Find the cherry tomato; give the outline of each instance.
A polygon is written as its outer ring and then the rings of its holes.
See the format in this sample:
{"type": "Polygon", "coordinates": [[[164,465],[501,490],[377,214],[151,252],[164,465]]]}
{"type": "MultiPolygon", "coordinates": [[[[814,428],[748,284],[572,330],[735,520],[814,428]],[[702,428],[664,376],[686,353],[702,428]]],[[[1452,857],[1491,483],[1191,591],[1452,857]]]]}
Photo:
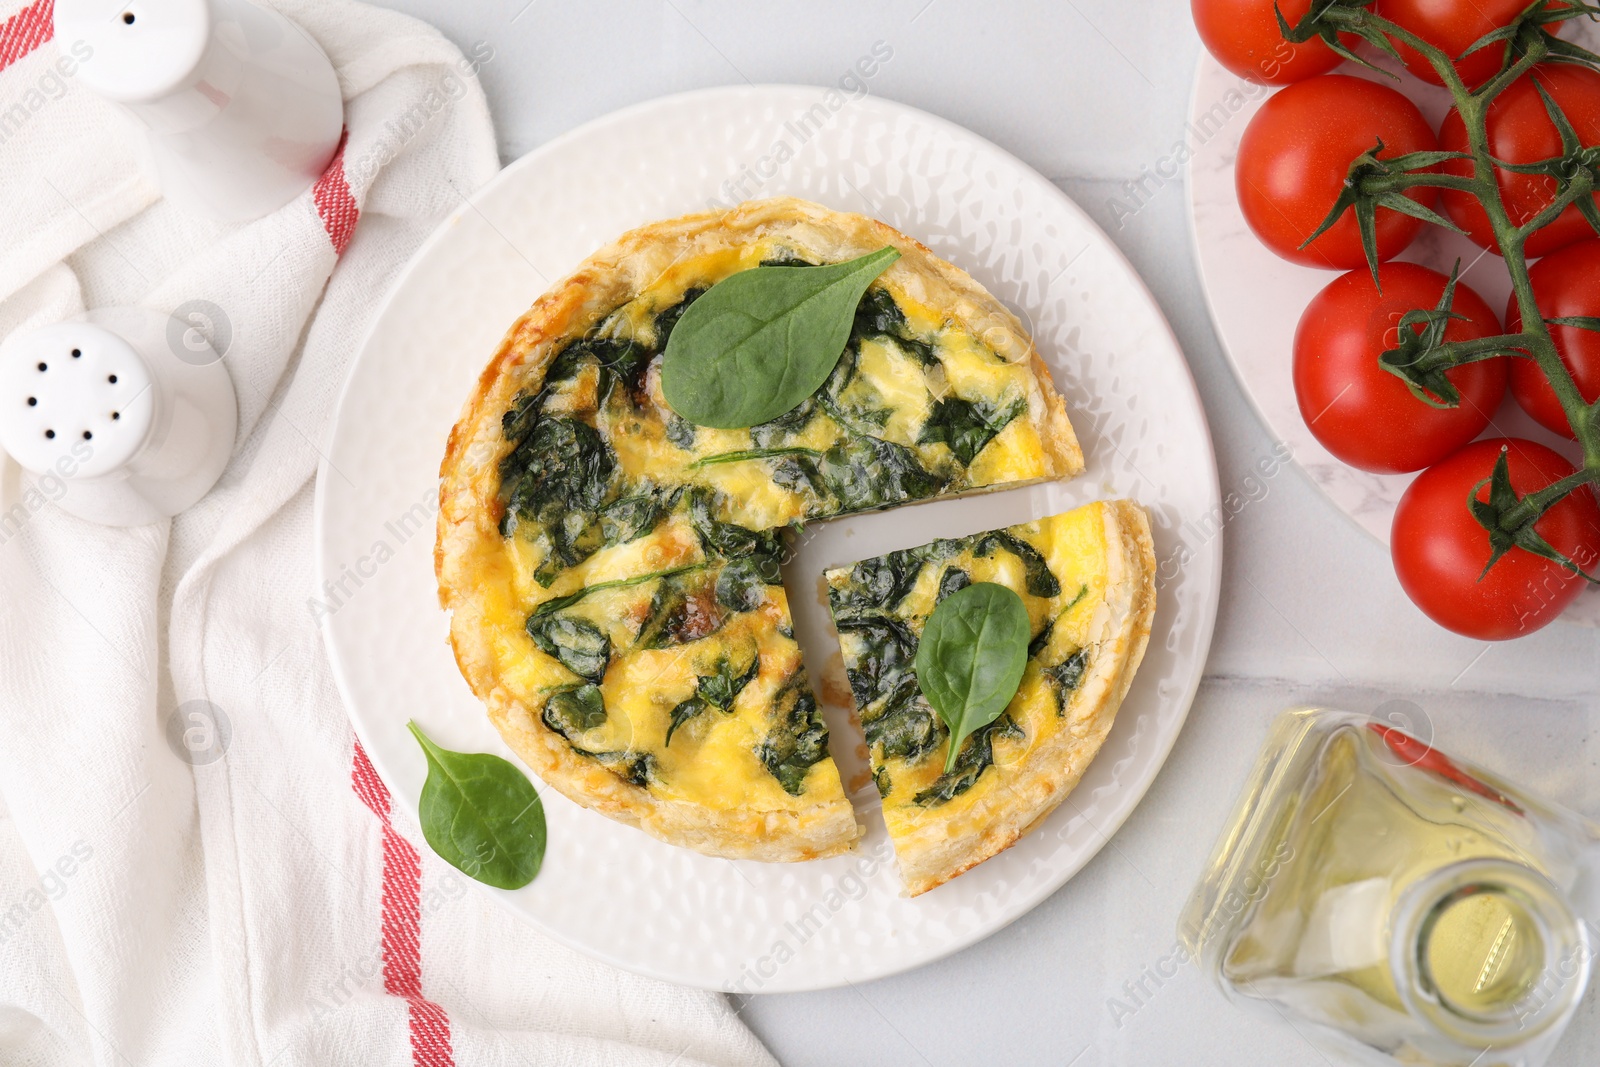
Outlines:
{"type": "MultiPolygon", "coordinates": [[[[1567,64],[1542,65],[1512,84],[1490,104],[1487,114],[1487,145],[1493,157],[1514,164],[1532,163],[1561,155],[1560,137],[1532,81],[1536,77],[1563,112],[1584,146],[1600,145],[1600,71],[1567,64]]],[[[1498,169],[1497,180],[1509,219],[1515,225],[1523,225],[1555,200],[1557,189],[1554,179],[1541,175],[1522,175],[1498,169]]],[[[1575,206],[1569,206],[1557,219],[1529,237],[1524,249],[1529,258],[1540,257],[1595,233],[1575,206]]],[[[1486,214],[1477,199],[1463,190],[1444,190],[1440,198],[1447,213],[1479,246],[1499,253],[1486,214]]],[[[1469,139],[1460,115],[1453,109],[1444,117],[1438,144],[1444,150],[1467,152],[1469,139]]],[[[1470,176],[1471,161],[1459,160],[1440,165],[1444,172],[1470,176]]]]}
{"type": "MultiPolygon", "coordinates": [[[[1528,0],[1377,0],[1376,13],[1452,56],[1457,74],[1469,88],[1479,86],[1501,70],[1505,51],[1504,44],[1488,46],[1462,58],[1463,53],[1485,35],[1509,24],[1528,6],[1528,0]]],[[[1443,85],[1443,80],[1421,54],[1407,44],[1391,38],[1407,67],[1418,78],[1435,85],[1443,85]]]]}
{"type": "MultiPolygon", "coordinates": [[[[1600,318],[1600,238],[1592,238],[1561,249],[1535,262],[1530,269],[1530,278],[1541,315],[1546,318],[1590,316],[1600,318]]],[[[1511,390],[1520,406],[1540,424],[1557,433],[1574,438],[1569,422],[1550,384],[1536,363],[1527,359],[1513,359],[1510,375],[1511,390]]],[[[1600,333],[1567,326],[1549,326],[1553,343],[1587,403],[1600,398],[1600,333]]],[[[1507,308],[1507,326],[1511,332],[1521,331],[1523,322],[1514,294],[1507,308]]]]}
{"type": "MultiPolygon", "coordinates": [[[[1475,442],[1417,476],[1398,504],[1391,532],[1391,551],[1397,576],[1406,593],[1426,615],[1449,630],[1481,640],[1501,640],[1530,634],[1556,617],[1582,590],[1585,580],[1554,562],[1514,546],[1479,579],[1490,556],[1488,535],[1469,512],[1467,502],[1475,486],[1489,478],[1503,447],[1508,449],[1509,479],[1520,497],[1573,473],[1573,465],[1550,449],[1527,440],[1494,438],[1475,442]]],[[[1600,508],[1587,487],[1581,487],[1548,510],[1534,527],[1548,543],[1584,568],[1592,568],[1600,555],[1600,508]]],[[[1477,491],[1478,500],[1488,500],[1487,484],[1477,491]]]]}
{"type": "MultiPolygon", "coordinates": [[[[1191,0],[1192,14],[1197,31],[1209,52],[1231,73],[1259,84],[1286,85],[1330,70],[1343,59],[1318,38],[1295,45],[1283,39],[1274,11],[1273,0],[1191,0]]],[[[1293,27],[1309,11],[1311,0],[1284,0],[1280,5],[1285,20],[1293,27]]],[[[1353,35],[1341,35],[1341,39],[1348,47],[1355,39],[1353,35]]]]}
{"type": "MultiPolygon", "coordinates": [[[[1340,195],[1351,161],[1383,140],[1381,159],[1438,147],[1433,131],[1414,104],[1392,88],[1347,75],[1323,75],[1285,87],[1267,100],[1252,118],[1241,139],[1236,169],[1236,189],[1243,215],[1259,239],[1277,254],[1299,264],[1345,270],[1365,264],[1356,218],[1350,210],[1305,249],[1299,247],[1320,225],[1340,195]]],[[[1411,243],[1423,225],[1418,219],[1381,207],[1376,218],[1378,258],[1391,259],[1411,243]]],[[[1406,195],[1431,206],[1435,190],[1419,187],[1406,195]]]]}
{"type": "MultiPolygon", "coordinates": [[[[1378,365],[1380,353],[1399,345],[1399,321],[1406,312],[1436,307],[1449,278],[1417,264],[1397,262],[1381,265],[1381,295],[1364,267],[1341,276],[1316,295],[1303,313],[1294,340],[1294,385],[1302,416],[1318,441],[1344,463],[1381,474],[1415,471],[1444,459],[1482,432],[1505,394],[1507,373],[1505,357],[1461,365],[1447,374],[1462,396],[1456,408],[1433,408],[1414,396],[1403,381],[1378,365]]],[[[1458,281],[1451,310],[1465,318],[1451,321],[1445,331],[1446,341],[1468,340],[1500,333],[1495,313],[1474,290],[1458,281]]]]}

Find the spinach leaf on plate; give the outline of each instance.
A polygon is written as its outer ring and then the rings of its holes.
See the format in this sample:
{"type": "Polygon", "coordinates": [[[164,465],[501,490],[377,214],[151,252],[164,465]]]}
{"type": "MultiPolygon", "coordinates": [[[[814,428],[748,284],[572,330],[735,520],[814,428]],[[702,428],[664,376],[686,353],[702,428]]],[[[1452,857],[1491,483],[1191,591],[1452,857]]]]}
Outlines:
{"type": "Polygon", "coordinates": [[[547,834],[544,812],[537,791],[527,777],[512,764],[496,755],[452,752],[435,745],[413,721],[407,726],[424,750],[429,770],[422,790],[419,811],[422,832],[430,847],[450,864],[476,880],[501,889],[518,889],[530,883],[539,871],[546,850],[547,834]]]}

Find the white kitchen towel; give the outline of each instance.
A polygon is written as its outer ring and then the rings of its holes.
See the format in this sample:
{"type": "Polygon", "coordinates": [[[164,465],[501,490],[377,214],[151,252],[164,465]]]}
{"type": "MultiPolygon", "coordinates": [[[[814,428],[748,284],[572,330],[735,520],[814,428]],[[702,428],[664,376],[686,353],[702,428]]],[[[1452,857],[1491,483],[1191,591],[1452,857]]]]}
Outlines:
{"type": "Polygon", "coordinates": [[[346,101],[347,142],[317,186],[270,217],[238,227],[183,216],[145,177],[138,137],[127,118],[74,83],[82,48],[52,40],[51,0],[0,8],[0,335],[70,317],[87,307],[138,304],[184,315],[226,358],[240,399],[241,439],[222,481],[204,501],[172,522],[122,531],[93,526],[55,508],[63,484],[45,478],[0,514],[0,1064],[324,1065],[328,1064],[749,1065],[773,1062],[719,996],[664,985],[595,963],[522,926],[422,845],[411,812],[395,807],[350,732],[309,610],[313,479],[337,390],[367,321],[394,275],[438,220],[497,170],[492,128],[475,72],[485,63],[523,61],[475,44],[465,55],[424,23],[346,0],[283,0],[277,6],[321,43],[337,67],[346,101]]]}

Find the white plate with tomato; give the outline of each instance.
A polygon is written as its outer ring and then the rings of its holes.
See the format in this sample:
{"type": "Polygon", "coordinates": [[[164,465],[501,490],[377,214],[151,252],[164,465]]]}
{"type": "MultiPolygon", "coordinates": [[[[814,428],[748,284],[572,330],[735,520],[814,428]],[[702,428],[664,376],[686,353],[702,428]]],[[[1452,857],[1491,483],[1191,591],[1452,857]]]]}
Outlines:
{"type": "MultiPolygon", "coordinates": [[[[1279,36],[1271,0],[1194,0],[1197,24],[1211,54],[1202,53],[1191,100],[1189,206],[1198,266],[1217,332],[1247,394],[1270,429],[1339,509],[1392,548],[1399,580],[1427,614],[1453,630],[1486,639],[1527,633],[1556,617],[1600,625],[1600,595],[1555,563],[1514,549],[1479,583],[1489,552],[1486,534],[1465,507],[1474,485],[1490,474],[1499,446],[1462,451],[1470,441],[1511,438],[1533,442],[1510,452],[1511,479],[1519,494],[1541,487],[1582,463],[1582,448],[1565,433],[1566,417],[1533,361],[1503,357],[1454,368],[1447,377],[1462,393],[1455,409],[1439,410],[1414,397],[1401,379],[1378,368],[1377,357],[1399,339],[1399,317],[1414,308],[1435,308],[1458,259],[1461,271],[1442,340],[1463,341],[1520,329],[1509,275],[1479,206],[1464,192],[1408,194],[1465,227],[1472,239],[1380,205],[1375,230],[1384,288],[1374,287],[1351,212],[1301,250],[1338,197],[1350,160],[1383,139],[1382,160],[1408,152],[1463,149],[1467,136],[1447,90],[1360,41],[1358,52],[1398,78],[1343,61],[1319,41],[1291,46],[1279,36]],[[1419,470],[1431,470],[1400,515],[1395,512],[1419,470]]],[[[1530,238],[1533,286],[1544,316],[1600,315],[1600,240],[1575,210],[1530,238]]],[[[1483,4],[1380,0],[1376,11],[1456,54],[1526,6],[1522,0],[1483,4]]],[[[1529,78],[1508,87],[1490,113],[1489,144],[1499,159],[1542,159],[1560,138],[1529,78]]],[[[1584,145],[1600,144],[1600,72],[1566,64],[1544,80],[1584,145]]],[[[1600,508],[1580,492],[1545,514],[1535,529],[1575,557],[1600,556],[1600,508]]],[[[1553,326],[1554,338],[1586,399],[1600,392],[1600,333],[1553,326]]],[[[1500,183],[1511,212],[1538,206],[1543,177],[1508,177],[1500,183]]],[[[1458,66],[1466,79],[1489,78],[1500,68],[1500,55],[1489,47],[1458,66]]],[[[1562,27],[1561,38],[1593,48],[1600,44],[1600,26],[1580,19],[1562,27]]],[[[1282,4],[1291,24],[1305,14],[1307,0],[1282,4]]]]}

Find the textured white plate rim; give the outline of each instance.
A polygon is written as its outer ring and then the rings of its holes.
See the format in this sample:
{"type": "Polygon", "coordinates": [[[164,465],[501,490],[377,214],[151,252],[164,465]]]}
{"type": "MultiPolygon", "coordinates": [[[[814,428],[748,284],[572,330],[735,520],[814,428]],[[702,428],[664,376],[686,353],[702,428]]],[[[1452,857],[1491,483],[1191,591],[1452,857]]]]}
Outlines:
{"type": "MultiPolygon", "coordinates": [[[[371,345],[407,279],[445,242],[460,219],[477,211],[476,202],[563,151],[572,142],[655,111],[702,99],[743,98],[754,102],[767,94],[826,93],[827,87],[782,83],[709,87],[666,95],[620,108],[571,129],[508,164],[439,223],[394,278],[367,323],[339,391],[332,419],[324,433],[313,502],[314,579],[319,589],[329,578],[326,525],[330,443],[346,411],[358,370],[369,359],[379,359],[371,345]]],[[[1140,779],[1126,785],[1120,806],[1096,826],[1098,843],[1082,851],[1031,892],[1014,897],[995,919],[942,945],[934,952],[831,980],[808,982],[769,982],[761,992],[805,992],[890,977],[941,960],[979,942],[1013,923],[1061,888],[1094,858],[1128,819],[1155,780],[1182,731],[1204,673],[1220,600],[1225,531],[1219,530],[1202,548],[1215,556],[1209,583],[1199,593],[1204,606],[1195,622],[1195,664],[1170,716],[1170,726],[1140,779]]],[[[1008,151],[950,120],[874,94],[871,101],[975,144],[1035,178],[1123,270],[1154,313],[1154,321],[1178,358],[1182,384],[1193,405],[1205,450],[1205,490],[1214,503],[1220,502],[1220,485],[1213,442],[1199,391],[1179,340],[1145,282],[1119,248],[1075,201],[1008,151]]],[[[473,883],[505,909],[567,947],[620,969],[672,983],[687,984],[682,974],[611,953],[572,936],[516,903],[515,896],[473,883]]],[[[333,643],[331,614],[318,620],[331,672],[356,735],[378,775],[395,798],[403,795],[389,783],[399,780],[391,772],[387,750],[370,734],[362,715],[351,710],[359,705],[333,643]]]]}

